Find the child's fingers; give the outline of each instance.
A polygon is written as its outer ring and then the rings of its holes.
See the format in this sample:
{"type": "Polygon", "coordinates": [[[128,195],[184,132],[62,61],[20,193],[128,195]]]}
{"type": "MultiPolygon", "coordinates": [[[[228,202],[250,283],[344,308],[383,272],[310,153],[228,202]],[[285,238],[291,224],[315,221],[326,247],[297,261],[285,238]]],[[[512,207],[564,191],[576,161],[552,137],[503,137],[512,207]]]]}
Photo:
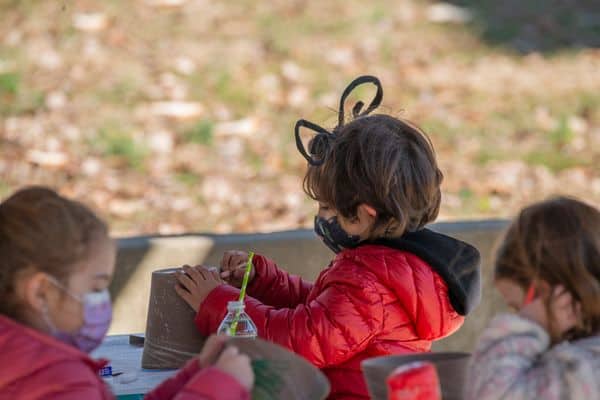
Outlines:
{"type": "Polygon", "coordinates": [[[226,265],[227,253],[224,253],[224,254],[220,262],[220,267],[223,272],[226,268],[226,265]]]}
{"type": "Polygon", "coordinates": [[[243,279],[246,269],[246,262],[239,264],[233,272],[235,278],[238,279],[243,279]]]}
{"type": "Polygon", "coordinates": [[[558,285],[560,286],[555,287],[552,294],[553,298],[552,300],[554,304],[557,308],[573,308],[573,298],[570,292],[568,292],[562,285],[558,285]]]}
{"type": "Polygon", "coordinates": [[[216,267],[198,266],[197,267],[197,271],[202,275],[205,280],[215,280],[220,282],[221,280],[218,271],[216,267]]]}
{"type": "Polygon", "coordinates": [[[178,295],[187,303],[193,308],[196,309],[197,305],[194,304],[194,300],[192,295],[189,292],[179,285],[175,285],[175,290],[178,295]]]}
{"type": "Polygon", "coordinates": [[[221,354],[221,358],[223,358],[225,359],[237,356],[239,353],[239,351],[237,347],[233,346],[229,346],[225,348],[225,349],[221,354]]]}
{"type": "Polygon", "coordinates": [[[199,283],[203,280],[205,280],[205,278],[202,269],[204,269],[200,266],[196,266],[193,268],[189,267],[186,269],[186,273],[191,277],[191,279],[197,283],[199,283]]]}
{"type": "Polygon", "coordinates": [[[224,336],[211,335],[207,340],[203,347],[199,357],[203,367],[214,364],[221,353],[225,345],[227,338],[224,336]]]}
{"type": "Polygon", "coordinates": [[[247,259],[247,253],[241,251],[233,250],[225,253],[222,262],[223,262],[222,269],[226,269],[230,270],[236,268],[237,265],[243,262],[247,259]]]}
{"type": "Polygon", "coordinates": [[[210,273],[213,279],[220,282],[222,281],[221,279],[218,271],[217,268],[213,267],[210,267],[208,270],[210,273]]]}
{"type": "Polygon", "coordinates": [[[580,302],[576,302],[574,305],[574,311],[577,317],[580,318],[582,314],[582,306],[580,302]]]}
{"type": "Polygon", "coordinates": [[[189,275],[183,272],[179,271],[177,271],[175,275],[176,278],[181,285],[185,288],[189,290],[191,290],[197,286],[195,281],[192,280],[189,275]]]}
{"type": "Polygon", "coordinates": [[[219,347],[219,352],[222,350],[228,339],[228,336],[227,336],[223,334],[218,335],[216,334],[212,334],[207,341],[207,344],[209,344],[212,346],[210,347],[215,346],[219,347]]]}
{"type": "Polygon", "coordinates": [[[233,256],[234,255],[232,251],[229,251],[225,252],[222,260],[221,267],[222,270],[229,269],[229,264],[230,266],[231,259],[233,256]]]}
{"type": "Polygon", "coordinates": [[[236,266],[237,267],[230,268],[226,270],[221,271],[220,276],[224,279],[229,279],[233,278],[235,279],[239,279],[243,277],[245,271],[246,265],[247,264],[243,263],[236,266]]]}
{"type": "Polygon", "coordinates": [[[220,276],[221,278],[226,280],[231,276],[231,272],[226,270],[227,271],[222,271],[220,274],[220,276]]]}
{"type": "Polygon", "coordinates": [[[579,303],[575,302],[571,293],[565,289],[561,284],[553,289],[552,296],[552,307],[554,315],[558,320],[562,331],[567,331],[577,326],[579,319],[579,315],[578,309],[579,303]]]}
{"type": "Polygon", "coordinates": [[[558,286],[554,287],[552,293],[554,297],[558,297],[565,293],[569,293],[563,285],[556,285],[558,286]]]}

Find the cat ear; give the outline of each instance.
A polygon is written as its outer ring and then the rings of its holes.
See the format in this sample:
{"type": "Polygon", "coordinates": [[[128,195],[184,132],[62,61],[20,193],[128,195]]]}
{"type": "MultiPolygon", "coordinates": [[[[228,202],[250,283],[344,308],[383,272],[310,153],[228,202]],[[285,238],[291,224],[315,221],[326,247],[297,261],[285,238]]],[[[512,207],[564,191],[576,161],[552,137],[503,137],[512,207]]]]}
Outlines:
{"type": "Polygon", "coordinates": [[[344,91],[340,99],[338,118],[338,127],[343,125],[345,122],[345,102],[347,98],[356,87],[364,84],[371,83],[375,85],[377,89],[375,96],[371,101],[369,105],[365,110],[361,112],[365,102],[359,101],[352,107],[352,114],[354,118],[356,118],[367,115],[375,109],[381,104],[383,97],[383,88],[378,78],[369,75],[365,75],[357,78],[348,85],[344,91]]]}
{"type": "Polygon", "coordinates": [[[335,137],[335,135],[324,128],[307,120],[301,119],[296,122],[294,131],[295,135],[297,149],[310,165],[315,166],[319,166],[323,164],[329,150],[330,143],[335,137]],[[304,127],[314,132],[314,136],[308,140],[308,150],[301,136],[301,128],[304,127]]]}
{"type": "Polygon", "coordinates": [[[297,120],[294,130],[296,145],[298,150],[311,166],[319,166],[323,164],[329,152],[332,142],[336,137],[335,133],[338,128],[344,125],[345,117],[345,103],[346,99],[356,87],[365,84],[370,83],[375,85],[377,89],[375,96],[371,101],[368,107],[363,111],[364,102],[359,101],[353,106],[352,111],[353,118],[357,118],[368,114],[378,107],[381,103],[383,96],[383,90],[379,79],[373,76],[365,75],[357,78],[348,85],[342,94],[340,101],[338,117],[338,124],[333,133],[318,125],[309,121],[303,119],[297,120]],[[306,128],[314,132],[314,136],[309,139],[306,146],[303,140],[301,133],[301,128],[306,128]]]}

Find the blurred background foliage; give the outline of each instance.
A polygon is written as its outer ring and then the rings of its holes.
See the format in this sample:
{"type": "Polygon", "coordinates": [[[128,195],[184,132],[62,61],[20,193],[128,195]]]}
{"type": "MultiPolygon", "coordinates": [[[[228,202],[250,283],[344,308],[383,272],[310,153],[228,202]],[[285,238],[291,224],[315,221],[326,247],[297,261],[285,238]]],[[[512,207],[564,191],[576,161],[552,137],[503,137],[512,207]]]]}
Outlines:
{"type": "MultiPolygon", "coordinates": [[[[333,127],[340,92],[353,77],[366,73],[380,76],[385,90],[383,111],[413,121],[423,127],[433,140],[445,177],[441,218],[509,217],[525,204],[558,193],[574,195],[600,206],[600,2],[589,0],[459,0],[442,3],[424,0],[382,1],[328,0],[216,1],[202,0],[46,0],[0,0],[0,198],[25,184],[49,184],[100,209],[118,235],[196,231],[233,232],[266,231],[310,226],[315,207],[300,190],[305,164],[295,149],[292,129],[297,118],[304,118],[333,127]]],[[[367,97],[372,93],[365,89],[357,95],[367,97]]]]}

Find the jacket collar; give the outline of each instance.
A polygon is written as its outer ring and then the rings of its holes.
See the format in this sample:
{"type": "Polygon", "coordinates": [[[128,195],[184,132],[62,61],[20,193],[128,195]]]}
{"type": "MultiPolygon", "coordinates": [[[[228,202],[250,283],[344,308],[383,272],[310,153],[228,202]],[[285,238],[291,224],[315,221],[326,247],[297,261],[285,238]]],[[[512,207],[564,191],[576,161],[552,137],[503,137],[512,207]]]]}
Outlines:
{"type": "Polygon", "coordinates": [[[362,243],[365,244],[380,245],[412,253],[427,263],[440,275],[447,285],[451,304],[457,313],[464,316],[470,312],[479,304],[481,297],[481,286],[480,253],[474,246],[449,236],[425,229],[413,232],[409,232],[398,238],[383,238],[362,243]]]}

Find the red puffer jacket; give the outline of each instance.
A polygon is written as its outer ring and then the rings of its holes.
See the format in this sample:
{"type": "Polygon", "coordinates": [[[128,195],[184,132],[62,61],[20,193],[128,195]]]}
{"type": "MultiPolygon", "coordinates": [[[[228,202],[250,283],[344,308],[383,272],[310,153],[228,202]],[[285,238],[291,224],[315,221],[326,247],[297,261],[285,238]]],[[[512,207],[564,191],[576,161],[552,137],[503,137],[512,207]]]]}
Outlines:
{"type": "MultiPolygon", "coordinates": [[[[100,368],[107,364],[106,360],[94,361],[88,355],[49,336],[24,326],[0,314],[0,400],[7,400],[111,400],[115,398],[98,374],[100,368]]],[[[214,368],[201,369],[198,362],[195,360],[190,362],[174,377],[166,381],[146,396],[146,400],[250,400],[250,394],[233,377],[214,368]]]]}
{"type": "MultiPolygon", "coordinates": [[[[330,399],[368,399],[368,393],[360,368],[361,361],[374,356],[429,351],[432,341],[450,335],[462,325],[465,315],[479,300],[479,254],[471,245],[425,229],[392,242],[377,242],[342,251],[320,275],[314,285],[280,270],[273,262],[262,256],[255,256],[256,276],[248,289],[250,297],[246,301],[246,311],[256,324],[260,336],[284,346],[301,355],[323,370],[330,380],[332,388],[330,399]]],[[[239,291],[231,286],[222,285],[211,292],[201,305],[196,318],[197,328],[205,335],[215,332],[225,315],[227,302],[238,299],[239,291]]]]}

